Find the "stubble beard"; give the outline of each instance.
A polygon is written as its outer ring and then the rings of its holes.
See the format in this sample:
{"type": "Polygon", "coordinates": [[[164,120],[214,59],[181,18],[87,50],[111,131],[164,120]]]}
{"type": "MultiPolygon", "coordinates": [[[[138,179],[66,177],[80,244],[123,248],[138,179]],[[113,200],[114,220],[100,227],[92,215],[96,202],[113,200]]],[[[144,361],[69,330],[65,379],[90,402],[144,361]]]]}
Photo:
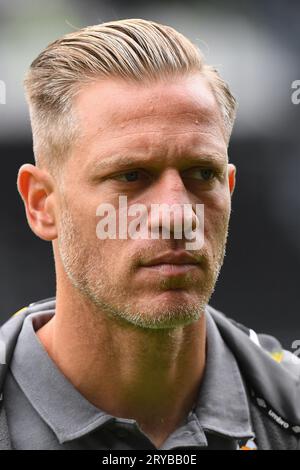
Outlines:
{"type": "MultiPolygon", "coordinates": [[[[213,261],[206,257],[207,266],[206,276],[201,285],[201,290],[197,296],[197,300],[186,302],[145,302],[139,305],[138,300],[138,294],[127,302],[123,299],[128,299],[127,280],[114,279],[112,273],[117,272],[108,255],[104,262],[100,262],[99,251],[95,246],[91,251],[84,242],[84,238],[78,229],[68,209],[64,208],[61,213],[60,226],[60,232],[58,240],[59,255],[66,274],[73,286],[88,302],[92,304],[97,314],[105,314],[113,319],[128,323],[136,327],[150,329],[159,329],[174,328],[188,325],[199,320],[203,314],[214,290],[224,260],[228,233],[228,222],[224,221],[224,235],[213,261]]],[[[159,286],[161,290],[168,287],[167,280],[162,279],[159,286]]]]}

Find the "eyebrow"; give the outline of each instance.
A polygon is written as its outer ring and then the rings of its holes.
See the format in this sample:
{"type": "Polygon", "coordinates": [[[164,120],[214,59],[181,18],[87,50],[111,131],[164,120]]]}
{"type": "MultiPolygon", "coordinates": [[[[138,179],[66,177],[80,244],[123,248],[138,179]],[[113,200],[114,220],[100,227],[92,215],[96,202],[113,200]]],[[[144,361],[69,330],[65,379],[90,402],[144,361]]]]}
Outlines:
{"type": "MultiPolygon", "coordinates": [[[[144,165],[155,166],[157,162],[153,158],[149,159],[145,158],[134,158],[121,154],[123,155],[117,155],[94,162],[88,166],[88,171],[94,173],[110,168],[111,169],[117,168],[117,170],[125,169],[131,167],[137,167],[144,165]]],[[[200,154],[193,156],[187,154],[184,161],[196,164],[214,164],[221,165],[226,163],[226,156],[228,155],[217,153],[207,153],[203,154],[200,154]]]]}

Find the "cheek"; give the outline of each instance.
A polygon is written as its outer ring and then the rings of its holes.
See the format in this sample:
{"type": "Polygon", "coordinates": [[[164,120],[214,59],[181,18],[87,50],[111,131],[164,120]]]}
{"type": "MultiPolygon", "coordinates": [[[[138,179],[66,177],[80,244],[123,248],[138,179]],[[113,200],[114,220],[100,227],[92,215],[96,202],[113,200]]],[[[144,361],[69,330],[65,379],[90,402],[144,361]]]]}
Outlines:
{"type": "Polygon", "coordinates": [[[218,194],[208,200],[204,204],[204,227],[205,239],[210,240],[213,244],[218,240],[223,239],[227,231],[231,208],[231,201],[227,194],[218,194]]]}

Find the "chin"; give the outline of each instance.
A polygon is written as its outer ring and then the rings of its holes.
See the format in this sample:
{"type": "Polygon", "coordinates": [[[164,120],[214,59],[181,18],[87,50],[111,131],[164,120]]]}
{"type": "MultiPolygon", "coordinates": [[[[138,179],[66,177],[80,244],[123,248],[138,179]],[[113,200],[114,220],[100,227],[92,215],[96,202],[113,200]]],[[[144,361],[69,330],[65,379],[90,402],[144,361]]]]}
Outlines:
{"type": "MultiPolygon", "coordinates": [[[[204,312],[206,301],[197,299],[189,302],[186,296],[184,300],[183,293],[177,292],[175,296],[168,292],[161,295],[157,305],[155,301],[148,301],[146,310],[145,307],[145,303],[137,313],[133,314],[127,315],[127,320],[138,326],[155,329],[161,329],[179,327],[191,324],[199,320],[204,312]]],[[[135,310],[139,307],[135,304],[135,310]]]]}

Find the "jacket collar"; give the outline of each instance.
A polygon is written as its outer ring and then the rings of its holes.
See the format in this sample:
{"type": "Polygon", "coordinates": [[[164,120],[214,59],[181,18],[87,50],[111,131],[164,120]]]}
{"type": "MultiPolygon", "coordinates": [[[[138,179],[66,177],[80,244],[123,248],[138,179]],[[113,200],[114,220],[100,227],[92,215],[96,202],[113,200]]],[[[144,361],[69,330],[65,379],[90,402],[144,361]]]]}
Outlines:
{"type": "Polygon", "coordinates": [[[215,322],[208,309],[206,309],[206,322],[207,336],[206,351],[207,349],[205,370],[201,385],[199,396],[195,411],[203,428],[210,431],[229,437],[238,439],[253,438],[254,434],[252,430],[247,392],[236,360],[230,349],[225,343],[219,332],[215,322]]]}

